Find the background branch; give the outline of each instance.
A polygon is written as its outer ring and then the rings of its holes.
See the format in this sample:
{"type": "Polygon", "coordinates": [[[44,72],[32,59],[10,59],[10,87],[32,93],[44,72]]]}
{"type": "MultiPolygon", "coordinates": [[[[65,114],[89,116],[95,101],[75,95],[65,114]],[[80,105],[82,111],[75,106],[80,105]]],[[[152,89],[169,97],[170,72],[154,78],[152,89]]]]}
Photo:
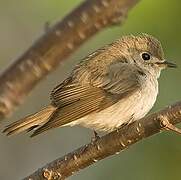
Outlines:
{"type": "Polygon", "coordinates": [[[44,35],[37,40],[28,50],[2,73],[0,77],[0,115],[3,117],[11,113],[16,106],[23,102],[24,99],[37,83],[50,72],[57,67],[57,65],[76,50],[80,45],[105,27],[115,24],[122,23],[131,7],[136,4],[138,0],[88,0],[84,2],[61,21],[59,22],[53,27],[47,30],[44,35]]]}
{"type": "Polygon", "coordinates": [[[92,142],[89,144],[85,145],[74,151],[54,161],[39,169],[31,175],[25,178],[24,180],[28,180],[33,179],[31,180],[54,179],[64,179],[69,176],[78,171],[94,163],[111,155],[116,154],[127,148],[131,145],[143,139],[155,134],[159,132],[164,128],[166,128],[168,123],[175,124],[181,122],[181,101],[180,101],[156,113],[154,113],[148,116],[143,118],[136,122],[129,125],[130,126],[125,126],[102,137],[96,141],[92,142]]]}

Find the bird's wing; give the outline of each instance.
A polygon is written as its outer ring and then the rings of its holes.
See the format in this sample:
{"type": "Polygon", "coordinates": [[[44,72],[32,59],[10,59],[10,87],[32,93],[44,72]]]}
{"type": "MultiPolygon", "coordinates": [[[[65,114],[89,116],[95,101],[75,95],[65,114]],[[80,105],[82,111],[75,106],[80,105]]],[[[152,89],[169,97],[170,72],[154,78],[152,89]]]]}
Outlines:
{"type": "MultiPolygon", "coordinates": [[[[79,82],[73,81],[72,78],[69,78],[62,83],[62,84],[58,86],[52,91],[51,96],[52,101],[54,105],[58,107],[57,111],[55,113],[49,121],[34,132],[33,136],[38,134],[49,129],[64,125],[89,114],[93,112],[98,112],[112,105],[117,102],[121,99],[125,98],[131,95],[136,91],[140,89],[139,79],[131,66],[125,63],[120,62],[109,67],[110,68],[109,73],[105,74],[99,74],[98,73],[96,77],[94,72],[93,78],[89,72],[90,78],[90,82],[83,84],[79,82]]],[[[81,75],[87,77],[87,70],[81,75]]]]}

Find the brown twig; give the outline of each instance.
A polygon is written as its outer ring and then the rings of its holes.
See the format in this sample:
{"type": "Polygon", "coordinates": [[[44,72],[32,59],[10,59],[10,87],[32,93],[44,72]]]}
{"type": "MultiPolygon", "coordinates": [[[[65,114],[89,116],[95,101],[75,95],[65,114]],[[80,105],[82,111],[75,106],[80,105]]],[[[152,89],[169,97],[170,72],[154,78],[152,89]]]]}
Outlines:
{"type": "Polygon", "coordinates": [[[70,176],[74,173],[98,161],[107,157],[118,153],[139,141],[152,135],[157,133],[166,128],[170,125],[175,124],[181,122],[181,101],[160,111],[143,118],[136,122],[129,125],[130,126],[125,126],[104,136],[89,144],[85,145],[74,151],[54,161],[39,169],[31,175],[25,178],[24,180],[34,180],[53,179],[51,180],[58,179],[64,179],[70,176]]]}
{"type": "Polygon", "coordinates": [[[82,44],[92,36],[104,28],[111,25],[115,24],[122,23],[131,7],[136,4],[140,0],[87,0],[74,10],[61,21],[51,28],[46,29],[46,33],[41,37],[19,58],[5,71],[1,74],[0,79],[0,115],[3,117],[11,113],[16,106],[20,104],[35,85],[44,77],[50,72],[57,67],[58,64],[71,54],[82,44]]]}

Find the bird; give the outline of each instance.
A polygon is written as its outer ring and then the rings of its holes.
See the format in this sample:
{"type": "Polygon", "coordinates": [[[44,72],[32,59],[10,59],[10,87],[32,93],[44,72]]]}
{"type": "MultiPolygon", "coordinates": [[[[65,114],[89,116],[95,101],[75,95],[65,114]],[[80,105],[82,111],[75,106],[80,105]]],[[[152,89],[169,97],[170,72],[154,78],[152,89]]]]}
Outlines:
{"type": "Polygon", "coordinates": [[[109,132],[117,129],[122,126],[129,124],[138,120],[146,115],[154,105],[158,94],[158,79],[162,70],[168,67],[175,68],[176,64],[166,61],[164,57],[164,54],[161,43],[154,36],[142,33],[137,35],[128,35],[124,36],[112,43],[97,50],[81,60],[75,67],[67,78],[60,84],[53,89],[50,96],[51,103],[39,111],[33,114],[19,120],[7,126],[3,132],[9,135],[20,133],[24,131],[28,132],[32,131],[31,137],[35,136],[48,130],[59,127],[72,126],[78,125],[98,131],[109,132]]]}

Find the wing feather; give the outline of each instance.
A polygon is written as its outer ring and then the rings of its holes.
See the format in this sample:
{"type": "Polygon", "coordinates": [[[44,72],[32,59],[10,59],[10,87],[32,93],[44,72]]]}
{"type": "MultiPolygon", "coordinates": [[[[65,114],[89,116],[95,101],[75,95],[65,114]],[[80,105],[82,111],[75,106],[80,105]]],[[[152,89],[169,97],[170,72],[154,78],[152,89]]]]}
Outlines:
{"type": "Polygon", "coordinates": [[[103,73],[96,69],[93,74],[86,68],[82,71],[76,71],[79,73],[73,77],[69,78],[65,80],[62,84],[58,86],[52,91],[51,96],[52,101],[54,105],[58,108],[55,113],[50,119],[49,121],[35,131],[32,136],[39,134],[49,129],[64,125],[83,117],[93,112],[98,112],[112,105],[122,99],[133,94],[136,91],[140,90],[141,84],[140,86],[139,78],[136,74],[137,69],[125,63],[117,61],[119,63],[110,64],[108,73],[103,73]],[[80,82],[80,73],[82,79],[85,75],[86,80],[84,83],[80,82]]]}
{"type": "Polygon", "coordinates": [[[32,135],[33,136],[37,135],[41,133],[50,129],[58,127],[66,124],[76,120],[80,118],[89,114],[89,113],[99,111],[99,106],[104,97],[100,97],[102,96],[92,99],[94,100],[89,100],[88,98],[84,100],[81,100],[79,101],[59,109],[53,116],[50,121],[47,122],[47,123],[36,130],[35,131],[32,135]]]}

